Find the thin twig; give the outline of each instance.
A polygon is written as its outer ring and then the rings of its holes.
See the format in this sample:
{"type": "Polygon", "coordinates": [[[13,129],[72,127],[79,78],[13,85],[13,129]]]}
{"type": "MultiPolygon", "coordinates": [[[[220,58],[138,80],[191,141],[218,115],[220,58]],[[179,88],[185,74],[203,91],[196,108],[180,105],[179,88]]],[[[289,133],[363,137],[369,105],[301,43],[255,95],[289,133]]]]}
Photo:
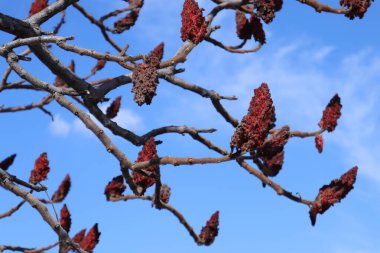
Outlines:
{"type": "Polygon", "coordinates": [[[300,197],[294,195],[290,192],[284,189],[278,184],[274,182],[267,177],[262,173],[251,166],[242,159],[240,157],[236,160],[238,164],[248,172],[253,175],[260,180],[263,184],[268,185],[279,195],[285,196],[289,199],[299,203],[302,203],[308,206],[312,205],[313,201],[307,200],[300,197]]]}
{"type": "Polygon", "coordinates": [[[26,201],[24,200],[21,201],[21,202],[14,207],[9,210],[6,212],[2,214],[0,214],[0,219],[11,216],[14,213],[20,209],[26,201]]]}
{"type": "Polygon", "coordinates": [[[122,48],[115,43],[108,35],[106,31],[107,29],[104,25],[104,24],[95,19],[92,15],[87,12],[82,6],[77,3],[73,4],[73,5],[79,12],[83,14],[84,18],[85,17],[92,23],[99,27],[103,36],[107,42],[119,52],[123,51],[122,50],[122,48]]]}
{"type": "MultiPolygon", "coordinates": [[[[27,105],[10,107],[0,107],[0,113],[10,112],[14,112],[21,111],[29,110],[37,108],[41,108],[40,109],[45,105],[49,104],[53,99],[51,95],[47,95],[49,96],[44,97],[41,101],[32,103],[27,105]]],[[[51,117],[51,112],[50,115],[51,117]]]]}
{"type": "Polygon", "coordinates": [[[257,52],[262,48],[262,44],[260,42],[255,48],[249,49],[237,49],[237,48],[232,46],[228,46],[217,40],[210,37],[206,37],[205,40],[213,44],[214,45],[219,47],[229,52],[234,53],[238,53],[242,54],[249,53],[257,52]]]}
{"type": "Polygon", "coordinates": [[[331,6],[324,4],[321,3],[316,0],[296,0],[299,2],[303,4],[305,4],[315,9],[315,11],[320,12],[326,12],[338,14],[346,14],[350,12],[351,11],[350,7],[349,9],[346,9],[342,7],[340,9],[331,7],[331,6]]]}
{"type": "MultiPolygon", "coordinates": [[[[161,201],[161,205],[162,209],[165,209],[172,213],[186,229],[197,244],[201,245],[205,243],[204,242],[198,235],[194,230],[193,228],[188,222],[182,214],[172,206],[161,201]]],[[[153,201],[153,197],[149,196],[125,195],[127,196],[116,197],[109,199],[112,201],[125,201],[135,199],[139,199],[144,200],[153,201]]]]}

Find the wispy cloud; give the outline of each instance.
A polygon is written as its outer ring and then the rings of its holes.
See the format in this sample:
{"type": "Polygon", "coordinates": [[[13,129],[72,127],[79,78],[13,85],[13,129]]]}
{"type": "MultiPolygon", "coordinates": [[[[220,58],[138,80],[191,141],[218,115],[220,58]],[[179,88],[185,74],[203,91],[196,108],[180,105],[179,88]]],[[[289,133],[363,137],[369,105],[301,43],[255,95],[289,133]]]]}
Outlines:
{"type": "Polygon", "coordinates": [[[58,136],[66,136],[69,134],[71,126],[70,125],[70,124],[63,119],[62,120],[61,116],[58,114],[54,116],[54,120],[50,123],[49,128],[49,129],[53,135],[58,136]]]}
{"type": "MultiPolygon", "coordinates": [[[[49,129],[52,134],[56,136],[65,137],[70,134],[74,134],[82,136],[87,138],[92,136],[91,130],[87,129],[83,122],[77,118],[69,120],[64,118],[59,115],[54,115],[54,121],[50,124],[49,129]]],[[[139,131],[145,128],[143,121],[141,117],[130,110],[126,108],[121,108],[117,116],[112,120],[115,122],[122,127],[123,127],[132,131],[139,131]]],[[[91,119],[96,122],[100,126],[102,125],[91,115],[91,119]]],[[[104,105],[100,108],[105,111],[108,105],[104,105]]]]}
{"type": "MultiPolygon", "coordinates": [[[[263,51],[251,57],[230,58],[227,62],[218,60],[218,55],[211,56],[214,52],[204,52],[203,59],[199,60],[197,68],[201,68],[204,73],[218,73],[206,84],[211,89],[217,89],[222,95],[236,95],[240,100],[232,102],[223,102],[235,117],[241,118],[246,112],[250,100],[253,94],[253,89],[258,87],[262,82],[267,82],[270,88],[275,105],[278,125],[289,124],[293,129],[304,130],[317,130],[319,121],[325,107],[334,94],[338,93],[342,100],[343,107],[342,114],[337,130],[333,133],[328,135],[327,141],[331,141],[339,149],[339,153],[345,153],[339,158],[347,165],[347,169],[355,165],[359,165],[359,172],[371,181],[380,186],[380,175],[377,163],[377,158],[380,153],[380,145],[376,140],[380,140],[380,133],[376,130],[380,124],[380,113],[377,109],[380,105],[380,54],[367,49],[348,55],[342,59],[333,47],[327,45],[311,46],[309,42],[301,41],[296,41],[279,48],[272,47],[272,51],[263,51]],[[234,67],[225,73],[220,73],[217,69],[226,69],[223,63],[234,67]],[[210,62],[204,63],[204,58],[210,58],[210,62]],[[210,83],[218,84],[218,87],[212,87],[210,83]]],[[[203,115],[208,104],[188,104],[181,109],[184,115],[203,115]]],[[[192,77],[196,84],[198,77],[192,77]]],[[[211,113],[207,115],[217,115],[211,113]]]]}

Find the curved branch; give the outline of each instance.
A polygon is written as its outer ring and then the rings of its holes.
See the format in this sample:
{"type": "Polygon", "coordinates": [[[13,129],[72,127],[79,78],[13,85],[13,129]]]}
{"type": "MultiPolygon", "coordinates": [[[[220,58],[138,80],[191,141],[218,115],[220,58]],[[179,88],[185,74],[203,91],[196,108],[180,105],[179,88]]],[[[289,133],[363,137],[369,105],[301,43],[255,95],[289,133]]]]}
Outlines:
{"type": "Polygon", "coordinates": [[[305,4],[315,9],[315,11],[320,12],[325,12],[339,14],[346,14],[350,12],[351,10],[352,9],[339,8],[341,9],[331,7],[331,6],[324,4],[321,3],[316,0],[296,0],[299,2],[303,4],[305,4]]]}
{"type": "MultiPolygon", "coordinates": [[[[172,213],[185,228],[189,233],[190,235],[198,245],[200,245],[204,244],[204,242],[198,235],[182,214],[172,206],[161,201],[161,208],[167,210],[172,213]]],[[[150,196],[143,196],[129,195],[125,195],[127,196],[116,197],[110,198],[110,201],[115,201],[113,202],[120,201],[126,201],[134,199],[139,199],[143,200],[154,201],[154,198],[150,196]]]]}
{"type": "Polygon", "coordinates": [[[248,49],[244,50],[245,49],[236,49],[239,47],[234,47],[225,45],[217,40],[210,37],[206,37],[205,40],[213,44],[214,45],[219,47],[229,52],[234,53],[239,53],[243,54],[248,53],[257,52],[261,49],[262,45],[260,42],[257,47],[252,49],[248,49]]]}
{"type": "Polygon", "coordinates": [[[290,192],[284,189],[279,185],[271,180],[263,174],[251,166],[242,159],[238,158],[237,160],[236,158],[237,163],[248,172],[253,175],[260,180],[263,184],[268,185],[279,195],[285,196],[287,198],[293,201],[304,204],[308,206],[312,205],[313,201],[307,200],[300,197],[294,195],[290,192]]]}
{"type": "Polygon", "coordinates": [[[214,91],[207,90],[201,87],[194,84],[191,84],[182,79],[179,78],[172,75],[164,75],[160,77],[171,83],[180,87],[184,89],[189,90],[202,96],[206,98],[210,98],[216,110],[222,115],[224,119],[235,127],[238,125],[238,120],[228,113],[228,111],[221,105],[220,101],[221,99],[230,100],[234,100],[238,99],[234,96],[222,96],[217,93],[214,91]]]}
{"type": "Polygon", "coordinates": [[[326,130],[322,128],[321,129],[313,132],[308,132],[296,131],[292,131],[289,133],[289,137],[298,137],[303,138],[310,137],[314,137],[321,134],[326,130]]]}

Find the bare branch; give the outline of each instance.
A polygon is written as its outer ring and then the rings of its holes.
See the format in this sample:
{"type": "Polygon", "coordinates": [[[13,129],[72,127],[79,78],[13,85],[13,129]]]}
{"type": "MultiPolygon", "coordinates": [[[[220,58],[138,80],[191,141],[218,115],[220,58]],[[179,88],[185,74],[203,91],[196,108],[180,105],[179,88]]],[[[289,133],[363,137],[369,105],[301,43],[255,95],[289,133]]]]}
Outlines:
{"type": "Polygon", "coordinates": [[[316,12],[326,12],[338,14],[346,14],[350,12],[350,9],[340,8],[341,9],[331,7],[331,6],[324,4],[321,3],[316,0],[296,0],[301,3],[302,3],[314,8],[316,12]]]}
{"type": "Polygon", "coordinates": [[[260,180],[263,184],[268,185],[279,195],[285,196],[287,198],[296,202],[304,204],[308,206],[310,206],[313,202],[314,201],[307,200],[300,197],[294,195],[290,192],[283,189],[282,187],[271,180],[263,174],[251,166],[240,158],[237,159],[238,164],[248,172],[253,175],[260,180]]]}
{"type": "MultiPolygon", "coordinates": [[[[0,214],[0,219],[11,216],[14,213],[20,209],[26,201],[24,200],[21,201],[21,202],[14,207],[11,208],[11,209],[6,212],[2,214],[0,214]]],[[[0,251],[1,253],[1,249],[0,251]]]]}
{"type": "Polygon", "coordinates": [[[210,37],[206,37],[205,40],[213,44],[214,45],[219,47],[229,52],[234,53],[241,53],[241,54],[257,52],[261,49],[262,45],[260,42],[256,48],[243,50],[244,49],[237,49],[238,47],[224,45],[222,42],[220,42],[217,40],[210,37]]]}
{"type": "Polygon", "coordinates": [[[29,110],[37,108],[40,108],[40,110],[43,106],[48,104],[53,100],[51,95],[47,95],[49,96],[44,97],[41,101],[32,103],[27,105],[22,106],[6,107],[0,107],[0,113],[9,112],[13,112],[29,110]]]}

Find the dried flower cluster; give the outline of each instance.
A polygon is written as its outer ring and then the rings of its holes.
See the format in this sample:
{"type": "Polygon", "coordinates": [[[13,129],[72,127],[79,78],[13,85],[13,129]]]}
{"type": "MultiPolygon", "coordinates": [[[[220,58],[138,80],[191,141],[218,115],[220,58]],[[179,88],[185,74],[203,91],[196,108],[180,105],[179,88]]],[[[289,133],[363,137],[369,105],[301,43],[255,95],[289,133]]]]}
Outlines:
{"type": "Polygon", "coordinates": [[[60,224],[64,230],[65,229],[67,233],[68,231],[69,233],[70,229],[72,223],[71,219],[71,215],[66,205],[67,204],[64,204],[60,212],[60,224]]]}
{"type": "Polygon", "coordinates": [[[202,41],[206,33],[207,29],[207,25],[203,16],[201,7],[199,9],[198,3],[194,0],[185,0],[181,14],[182,20],[181,35],[181,39],[184,41],[189,40],[194,43],[197,44],[202,41]]]}
{"type": "Polygon", "coordinates": [[[119,111],[121,104],[121,96],[118,96],[111,104],[106,110],[106,116],[111,119],[116,117],[119,111]]]}
{"type": "Polygon", "coordinates": [[[31,174],[29,180],[30,183],[35,184],[47,179],[47,174],[48,174],[50,170],[49,165],[49,161],[47,157],[47,153],[43,153],[36,159],[35,164],[33,170],[32,169],[31,174]]]}
{"type": "Polygon", "coordinates": [[[145,1],[141,0],[128,0],[129,4],[130,2],[130,7],[133,7],[129,13],[124,17],[118,20],[114,23],[114,27],[113,32],[119,34],[125,31],[125,30],[129,30],[134,25],[138,18],[139,14],[140,11],[145,1]]]}
{"type": "Polygon", "coordinates": [[[199,236],[203,241],[205,245],[209,246],[210,245],[214,242],[215,238],[218,234],[219,218],[219,211],[216,211],[207,222],[205,227],[203,227],[199,236]]]}
{"type": "Polygon", "coordinates": [[[337,120],[340,118],[341,114],[341,110],[342,106],[340,102],[340,98],[337,93],[330,101],[323,112],[323,115],[319,123],[319,126],[324,129],[330,132],[334,131],[337,125],[337,120]]]}
{"type": "Polygon", "coordinates": [[[163,184],[161,187],[160,192],[160,200],[165,203],[169,203],[169,201],[171,193],[171,189],[167,184],[163,184]]]}
{"type": "Polygon", "coordinates": [[[41,11],[47,7],[48,7],[48,0],[35,0],[31,5],[29,12],[29,16],[31,16],[41,11]]]}
{"type": "MultiPolygon", "coordinates": [[[[157,172],[159,168],[159,165],[155,164],[157,165],[151,165],[145,168],[144,171],[151,173],[151,177],[146,176],[138,172],[133,171],[133,177],[135,184],[141,187],[141,193],[144,194],[145,190],[151,186],[156,182],[155,177],[157,172]]],[[[149,161],[149,160],[158,158],[155,141],[153,137],[151,137],[144,145],[141,151],[139,152],[137,162],[149,161]]]]}
{"type": "Polygon", "coordinates": [[[319,193],[316,198],[311,207],[309,212],[312,225],[314,226],[316,222],[316,217],[318,213],[322,214],[332,206],[336,203],[340,202],[354,187],[353,186],[355,182],[358,169],[359,167],[355,166],[344,174],[338,179],[333,180],[329,185],[324,185],[321,189],[320,187],[319,193]]]}
{"type": "MultiPolygon", "coordinates": [[[[91,253],[99,242],[100,233],[98,229],[98,224],[96,223],[90,230],[87,234],[80,242],[80,246],[83,250],[88,252],[91,253]]],[[[78,239],[80,239],[79,237],[78,239]]]]}
{"type": "Polygon", "coordinates": [[[323,149],[323,136],[321,135],[319,135],[315,137],[315,145],[319,153],[322,153],[323,149]]]}
{"type": "Polygon", "coordinates": [[[237,10],[235,14],[236,28],[236,32],[239,38],[242,39],[251,39],[252,35],[251,27],[249,22],[244,13],[238,10],[237,10]]]}
{"type": "Polygon", "coordinates": [[[152,62],[152,65],[159,67],[159,65],[163,57],[164,53],[164,43],[162,42],[156,46],[149,54],[149,57],[152,62]]]}
{"type": "Polygon", "coordinates": [[[1,169],[6,171],[13,163],[15,159],[16,155],[17,154],[13,154],[11,155],[3,160],[3,161],[0,162],[0,167],[1,169]]]}
{"type": "Polygon", "coordinates": [[[264,44],[266,43],[266,39],[265,32],[264,32],[262,24],[259,18],[254,14],[251,15],[250,21],[249,22],[244,13],[238,10],[237,9],[235,17],[236,25],[236,32],[239,38],[242,39],[251,39],[252,35],[254,38],[256,42],[257,40],[260,44],[264,44]]]}
{"type": "Polygon", "coordinates": [[[277,12],[282,9],[283,0],[257,0],[254,2],[254,6],[256,10],[257,14],[264,22],[268,24],[272,22],[275,16],[275,12],[277,12]]]}
{"type": "Polygon", "coordinates": [[[367,10],[370,6],[373,0],[340,0],[340,5],[345,7],[350,10],[345,16],[352,20],[353,19],[356,17],[363,18],[363,17],[367,10]]]}
{"type": "Polygon", "coordinates": [[[256,15],[252,14],[251,17],[250,22],[252,34],[254,38],[254,40],[260,43],[261,44],[265,44],[266,42],[266,37],[262,24],[260,20],[256,15]]]}
{"type": "Polygon", "coordinates": [[[230,145],[232,149],[235,148],[240,149],[243,151],[252,151],[261,146],[268,134],[270,129],[272,129],[275,125],[274,123],[276,119],[275,116],[275,110],[268,86],[265,82],[260,87],[254,90],[254,95],[250,103],[247,115],[245,115],[240,123],[237,127],[231,139],[230,145]]]}
{"type": "Polygon", "coordinates": [[[132,75],[133,82],[132,93],[134,93],[134,101],[140,106],[144,104],[144,103],[148,105],[151,104],[153,98],[156,94],[156,91],[159,80],[158,81],[157,69],[159,68],[160,62],[163,56],[163,43],[161,43],[145,57],[143,64],[136,64],[134,69],[132,75]]]}
{"type": "Polygon", "coordinates": [[[70,189],[71,185],[71,179],[69,175],[70,174],[67,174],[61,183],[56,191],[53,195],[51,199],[53,203],[58,203],[62,202],[67,195],[70,189]]]}
{"type": "Polygon", "coordinates": [[[257,152],[259,156],[262,160],[264,164],[264,168],[261,168],[264,175],[268,176],[272,176],[272,177],[277,175],[281,169],[284,161],[284,145],[288,142],[289,136],[289,126],[284,126],[279,130],[274,133],[271,137],[266,139],[263,145],[258,148],[257,152]]]}
{"type": "Polygon", "coordinates": [[[72,239],[73,242],[76,243],[80,245],[80,244],[83,240],[85,236],[86,230],[87,229],[83,229],[76,234],[75,235],[72,239]]]}
{"type": "Polygon", "coordinates": [[[107,61],[103,59],[99,59],[96,64],[91,70],[91,74],[94,75],[96,74],[96,72],[104,68],[107,62],[107,61]]]}
{"type": "Polygon", "coordinates": [[[104,194],[106,195],[106,199],[109,200],[114,197],[118,197],[122,196],[123,192],[125,191],[126,187],[124,184],[124,181],[123,176],[119,175],[121,176],[114,177],[108,184],[105,189],[104,194]]]}

